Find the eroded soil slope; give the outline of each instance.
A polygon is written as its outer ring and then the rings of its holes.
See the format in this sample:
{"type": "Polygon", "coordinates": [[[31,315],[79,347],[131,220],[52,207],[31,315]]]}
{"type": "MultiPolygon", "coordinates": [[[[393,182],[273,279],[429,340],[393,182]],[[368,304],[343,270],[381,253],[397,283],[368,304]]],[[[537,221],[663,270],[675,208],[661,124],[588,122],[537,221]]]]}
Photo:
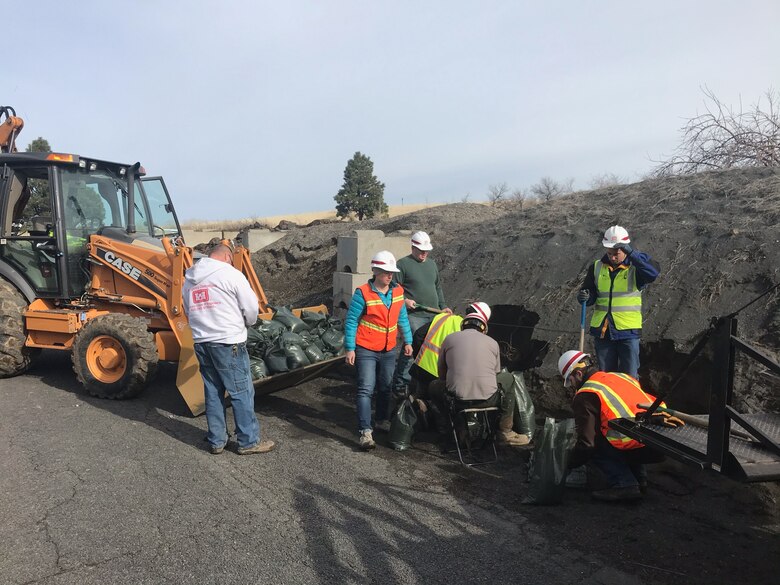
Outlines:
{"type": "MultiPolygon", "coordinates": [[[[641,379],[652,389],[667,387],[680,371],[688,352],[714,317],[731,313],[780,280],[780,173],[772,170],[754,169],[705,173],[692,176],[650,180],[634,184],[578,193],[519,211],[507,212],[477,204],[453,204],[395,218],[300,228],[255,255],[255,263],[270,299],[279,304],[309,304],[330,301],[331,276],[336,267],[336,240],[354,229],[380,229],[390,234],[399,230],[424,229],[430,233],[435,247],[433,254],[442,271],[446,299],[458,311],[470,300],[481,299],[493,305],[513,305],[494,312],[494,333],[514,346],[504,345],[511,365],[527,370],[538,406],[553,412],[567,407],[554,366],[560,354],[578,344],[579,310],[575,296],[586,270],[603,251],[599,241],[605,228],[616,223],[627,227],[636,248],[650,253],[661,265],[661,277],[645,291],[641,379]]],[[[772,353],[780,347],[780,295],[777,290],[739,314],[741,335],[772,353]]],[[[739,405],[747,410],[780,407],[777,377],[742,360],[738,375],[740,387],[739,405]]],[[[706,403],[710,355],[705,351],[672,401],[679,407],[700,410],[706,403]]]]}

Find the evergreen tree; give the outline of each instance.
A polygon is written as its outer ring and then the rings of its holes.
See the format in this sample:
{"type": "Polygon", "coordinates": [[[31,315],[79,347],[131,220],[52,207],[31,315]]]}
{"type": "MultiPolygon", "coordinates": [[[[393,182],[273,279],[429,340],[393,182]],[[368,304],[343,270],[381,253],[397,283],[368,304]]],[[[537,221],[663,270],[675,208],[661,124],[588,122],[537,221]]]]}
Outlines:
{"type": "MultiPolygon", "coordinates": [[[[51,207],[49,195],[49,184],[48,180],[40,179],[29,179],[28,186],[30,193],[30,200],[27,206],[33,213],[47,215],[51,214],[51,207]]],[[[38,137],[27,146],[26,152],[37,153],[48,153],[53,152],[49,143],[44,137],[38,137]]]]}
{"type": "Polygon", "coordinates": [[[377,215],[387,214],[388,209],[383,197],[385,185],[373,174],[373,163],[369,157],[358,152],[348,161],[344,173],[344,183],[334,198],[336,202],[337,217],[346,217],[351,213],[355,213],[361,222],[364,218],[372,218],[377,215]]]}

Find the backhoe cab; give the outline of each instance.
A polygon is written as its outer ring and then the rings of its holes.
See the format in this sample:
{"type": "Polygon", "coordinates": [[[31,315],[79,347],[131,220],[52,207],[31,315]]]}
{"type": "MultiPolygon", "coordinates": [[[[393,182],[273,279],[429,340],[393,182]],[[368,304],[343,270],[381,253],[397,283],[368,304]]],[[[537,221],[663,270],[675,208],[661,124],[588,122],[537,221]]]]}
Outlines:
{"type": "MultiPolygon", "coordinates": [[[[40,349],[70,350],[75,374],[92,395],[109,398],[132,397],[141,391],[154,374],[159,360],[179,361],[177,385],[193,415],[203,411],[203,388],[188,323],[182,307],[183,272],[193,263],[192,250],[184,244],[175,210],[161,177],[145,177],[142,166],[114,163],[72,154],[14,152],[13,141],[16,132],[0,133],[0,280],[0,377],[19,375],[29,367],[33,354],[40,349]]],[[[245,275],[258,296],[261,316],[269,319],[272,315],[246,249],[239,247],[234,250],[234,266],[245,275]]],[[[0,108],[0,115],[11,116],[7,108],[0,108]]],[[[323,306],[306,309],[326,312],[323,306]]]]}

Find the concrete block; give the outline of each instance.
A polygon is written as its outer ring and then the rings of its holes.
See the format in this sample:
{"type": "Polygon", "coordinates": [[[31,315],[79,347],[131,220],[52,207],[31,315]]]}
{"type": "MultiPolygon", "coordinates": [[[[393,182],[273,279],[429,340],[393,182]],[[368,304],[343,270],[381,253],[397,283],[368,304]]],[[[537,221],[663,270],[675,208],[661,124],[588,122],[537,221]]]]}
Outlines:
{"type": "Polygon", "coordinates": [[[238,234],[237,239],[241,240],[242,245],[248,249],[250,253],[254,253],[285,236],[287,232],[273,231],[266,229],[245,229],[238,234]]]}
{"type": "Polygon", "coordinates": [[[342,272],[363,273],[370,273],[370,262],[373,255],[382,250],[388,250],[398,259],[409,254],[411,250],[408,237],[388,237],[380,230],[354,230],[350,235],[338,237],[337,245],[337,270],[342,272]]]}
{"type": "Polygon", "coordinates": [[[334,310],[338,308],[345,310],[349,307],[350,302],[356,288],[367,282],[371,277],[372,273],[359,273],[335,272],[333,278],[333,306],[334,310]]]}
{"type": "Polygon", "coordinates": [[[354,230],[350,235],[338,237],[337,246],[337,270],[341,272],[370,272],[370,261],[374,254],[383,249],[381,246],[385,236],[381,230],[354,230]]]}
{"type": "Polygon", "coordinates": [[[411,246],[409,237],[391,236],[384,238],[383,247],[382,249],[390,251],[398,261],[402,257],[408,256],[411,252],[411,246]]]}

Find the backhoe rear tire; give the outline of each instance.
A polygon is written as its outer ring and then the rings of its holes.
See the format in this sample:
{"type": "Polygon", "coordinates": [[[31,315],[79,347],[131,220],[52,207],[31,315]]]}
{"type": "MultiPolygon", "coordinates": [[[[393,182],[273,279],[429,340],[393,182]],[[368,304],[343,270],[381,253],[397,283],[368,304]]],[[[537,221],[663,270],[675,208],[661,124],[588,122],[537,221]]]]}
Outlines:
{"type": "Polygon", "coordinates": [[[32,352],[30,348],[25,347],[26,335],[24,331],[24,320],[23,313],[28,305],[25,299],[13,285],[0,277],[0,378],[7,378],[22,374],[29,368],[32,360],[32,352]]]}
{"type": "Polygon", "coordinates": [[[75,336],[72,352],[73,367],[78,379],[84,386],[89,394],[100,398],[123,399],[135,397],[143,390],[156,373],[158,356],[153,334],[148,331],[145,320],[125,314],[117,313],[97,317],[87,322],[75,336]]]}

